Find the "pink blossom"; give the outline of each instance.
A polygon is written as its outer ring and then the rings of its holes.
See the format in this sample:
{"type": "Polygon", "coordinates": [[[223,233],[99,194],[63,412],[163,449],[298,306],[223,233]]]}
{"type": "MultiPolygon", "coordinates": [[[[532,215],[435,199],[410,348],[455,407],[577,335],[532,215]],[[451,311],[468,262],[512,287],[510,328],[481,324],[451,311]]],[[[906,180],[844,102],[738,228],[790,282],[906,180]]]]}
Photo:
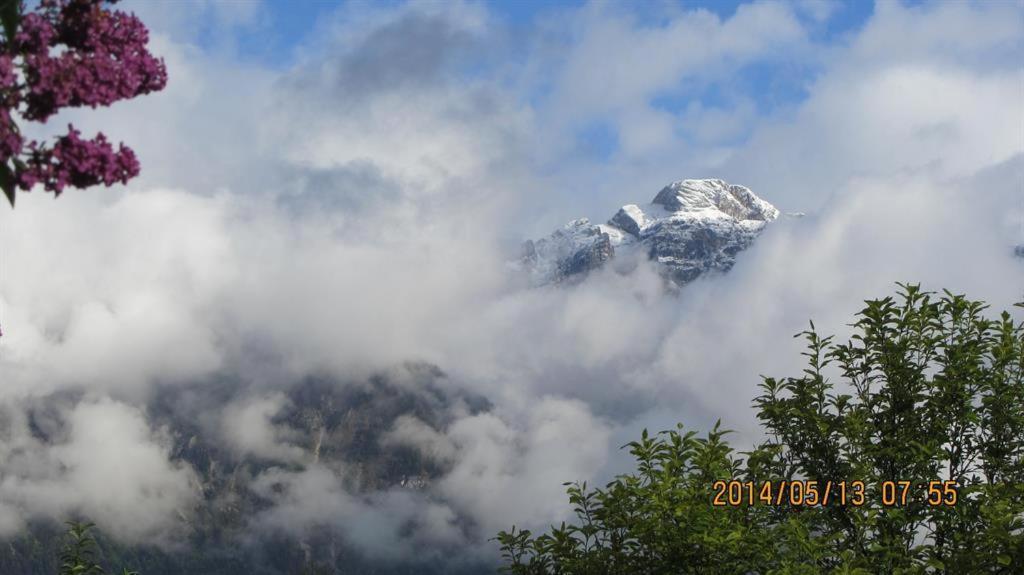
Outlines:
{"type": "Polygon", "coordinates": [[[0,90],[5,90],[14,87],[16,83],[16,79],[14,65],[12,58],[10,56],[0,54],[0,90]]]}
{"type": "Polygon", "coordinates": [[[166,83],[166,71],[163,61],[152,56],[146,48],[148,32],[140,20],[133,15],[118,11],[112,12],[102,9],[98,0],[73,0],[64,2],[44,2],[42,6],[51,19],[56,34],[52,36],[52,43],[65,45],[68,49],[56,57],[47,52],[26,54],[25,59],[29,90],[25,99],[27,106],[25,113],[27,119],[44,121],[61,108],[105,105],[162,89],[166,83]]]}
{"type": "Polygon", "coordinates": [[[24,14],[21,20],[18,31],[14,38],[13,47],[18,51],[25,54],[39,54],[46,53],[53,44],[56,35],[51,22],[41,14],[35,13],[24,14]]]}
{"type": "Polygon", "coordinates": [[[106,106],[118,101],[161,90],[166,86],[167,78],[164,62],[147,51],[148,30],[134,14],[109,10],[104,0],[41,0],[34,11],[22,15],[15,38],[0,42],[0,163],[5,165],[14,158],[13,167],[8,167],[20,188],[27,191],[38,184],[58,194],[67,186],[82,188],[103,184],[125,183],[139,173],[139,164],[133,151],[122,144],[115,150],[102,133],[91,140],[83,139],[73,126],[51,146],[34,141],[25,143],[14,121],[15,113],[25,120],[44,122],[63,108],[106,106]],[[23,71],[19,80],[18,67],[23,71]]]}
{"type": "Polygon", "coordinates": [[[29,189],[38,183],[48,190],[60,194],[66,186],[84,188],[100,184],[109,186],[119,182],[124,183],[139,173],[139,164],[133,151],[121,144],[116,151],[103,135],[99,134],[92,140],[80,139],[80,132],[69,125],[68,134],[59,138],[52,148],[43,148],[33,141],[29,146],[29,155],[26,168],[19,173],[18,182],[22,189],[29,189]]]}

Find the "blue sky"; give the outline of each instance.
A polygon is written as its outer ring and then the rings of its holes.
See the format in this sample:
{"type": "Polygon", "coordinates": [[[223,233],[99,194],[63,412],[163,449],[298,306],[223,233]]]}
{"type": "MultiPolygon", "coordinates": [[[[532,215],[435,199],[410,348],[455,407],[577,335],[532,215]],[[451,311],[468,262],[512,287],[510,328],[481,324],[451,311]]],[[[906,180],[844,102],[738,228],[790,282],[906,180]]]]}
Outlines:
{"type": "MultiPolygon", "coordinates": [[[[354,3],[350,1],[305,0],[301,1],[269,0],[265,5],[270,17],[282,40],[283,53],[287,53],[288,48],[300,42],[314,27],[318,19],[327,17],[344,5],[354,3]]],[[[491,11],[511,24],[527,26],[554,10],[580,7],[585,3],[580,0],[517,0],[500,2],[496,1],[483,2],[491,11]]],[[[631,10],[644,14],[654,21],[668,9],[707,10],[723,18],[729,18],[744,1],[740,0],[686,0],[673,2],[620,2],[631,10]]],[[[863,24],[874,9],[871,1],[837,2],[832,15],[821,33],[826,37],[842,34],[863,24]]],[[[249,39],[253,42],[247,47],[257,52],[262,51],[257,47],[262,41],[262,34],[249,39]]],[[[375,4],[398,5],[402,2],[387,0],[375,4]]]]}
{"type": "MultiPolygon", "coordinates": [[[[696,85],[688,84],[662,90],[649,100],[654,107],[677,114],[696,102],[702,109],[730,107],[737,98],[749,99],[762,114],[797,105],[807,96],[807,87],[821,69],[820,62],[797,59],[756,61],[744,66],[727,83],[707,82],[696,85]]],[[[347,9],[366,7],[398,7],[402,2],[347,2],[270,0],[262,5],[257,25],[239,28],[235,33],[233,45],[238,57],[270,67],[286,68],[294,64],[296,56],[317,32],[347,9]]],[[[489,68],[517,58],[518,47],[526,45],[539,24],[555,15],[583,9],[586,3],[576,0],[543,1],[537,0],[482,2],[488,13],[510,35],[509,46],[495,58],[476,62],[472,73],[486,74],[489,68]]],[[[797,11],[812,41],[825,45],[840,43],[859,30],[873,13],[873,2],[807,2],[808,8],[797,11]]],[[[737,0],[713,1],[688,1],[678,2],[624,2],[607,4],[635,19],[641,26],[654,29],[664,26],[669,19],[683,11],[708,11],[723,21],[730,19],[745,2],[737,0]]],[[[615,124],[602,118],[592,118],[576,128],[576,152],[599,161],[607,161],[619,150],[619,136],[615,124]]],[[[214,50],[223,39],[218,30],[212,28],[199,36],[199,45],[214,50]]],[[[533,101],[544,93],[526,93],[521,96],[533,101]]]]}

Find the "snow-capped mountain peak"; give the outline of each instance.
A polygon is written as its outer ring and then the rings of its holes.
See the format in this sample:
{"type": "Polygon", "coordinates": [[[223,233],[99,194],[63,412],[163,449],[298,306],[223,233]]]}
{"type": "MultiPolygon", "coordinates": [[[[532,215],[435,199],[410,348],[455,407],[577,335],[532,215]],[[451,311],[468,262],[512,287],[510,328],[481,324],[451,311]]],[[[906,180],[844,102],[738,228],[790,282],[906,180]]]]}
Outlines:
{"type": "Polygon", "coordinates": [[[591,224],[586,217],[572,221],[546,238],[526,242],[521,265],[530,271],[535,284],[554,283],[582,277],[614,257],[617,252],[641,250],[649,258],[659,263],[667,279],[679,286],[706,272],[728,270],[733,265],[737,253],[748,246],[767,223],[779,217],[779,210],[744,186],[729,184],[719,179],[678,180],[659,191],[650,204],[642,205],[626,204],[605,224],[591,224]]]}
{"type": "Polygon", "coordinates": [[[690,180],[676,181],[662,189],[655,197],[651,204],[660,206],[669,212],[706,212],[713,213],[718,212],[740,221],[746,220],[769,221],[778,217],[779,211],[768,202],[760,198],[747,188],[739,185],[731,185],[719,179],[690,180]]]}

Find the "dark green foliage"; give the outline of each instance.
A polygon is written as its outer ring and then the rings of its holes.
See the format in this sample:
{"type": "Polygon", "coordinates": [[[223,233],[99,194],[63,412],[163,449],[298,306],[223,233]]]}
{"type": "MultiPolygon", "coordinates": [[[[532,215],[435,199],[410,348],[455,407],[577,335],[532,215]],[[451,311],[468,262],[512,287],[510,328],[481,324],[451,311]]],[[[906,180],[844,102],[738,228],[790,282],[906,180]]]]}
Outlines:
{"type": "MultiPolygon", "coordinates": [[[[8,43],[12,41],[19,25],[21,18],[21,0],[0,0],[0,29],[3,33],[3,43],[8,43]]],[[[16,185],[14,173],[4,160],[0,165],[0,189],[13,207],[15,199],[16,185]]]]}
{"type": "MultiPolygon", "coordinates": [[[[94,524],[70,521],[66,523],[69,527],[65,535],[66,541],[60,553],[60,560],[59,575],[87,575],[102,574],[106,572],[98,563],[96,555],[97,541],[92,535],[94,524]]],[[[122,568],[119,575],[139,575],[138,571],[133,571],[126,568],[122,568]]]]}
{"type": "Polygon", "coordinates": [[[799,565],[816,562],[822,554],[820,542],[810,540],[803,525],[761,507],[711,507],[713,481],[744,476],[743,465],[723,439],[726,432],[717,427],[703,438],[681,429],[650,436],[645,431],[641,439],[627,446],[637,461],[639,471],[616,479],[604,488],[588,490],[587,484],[571,484],[568,490],[579,524],[561,526],[535,538],[527,531],[504,532],[498,535],[508,566],[503,571],[518,574],[562,573],[567,574],[614,573],[681,573],[752,572],[772,565],[788,573],[815,572],[800,569],[799,565]]]}
{"type": "Polygon", "coordinates": [[[1024,573],[1024,324],[1014,322],[1008,312],[988,320],[983,304],[946,292],[938,297],[915,286],[902,285],[898,297],[868,301],[853,325],[856,334],[842,345],[811,330],[798,335],[807,339],[808,368],[799,377],[764,379],[754,403],[768,438],[750,453],[734,454],[718,426],[703,438],[681,429],[643,438],[626,446],[637,461],[637,470],[598,489],[571,483],[568,492],[577,520],[538,536],[516,529],[498,534],[506,565],[502,572],[518,574],[807,573],[1024,573]],[[865,505],[839,504],[834,498],[827,506],[751,505],[712,507],[712,483],[720,478],[754,482],[790,480],[865,482],[865,505]],[[959,497],[955,506],[927,504],[929,481],[956,481],[959,497]],[[910,481],[905,503],[884,506],[880,486],[886,481],[910,481]]]}
{"type": "Polygon", "coordinates": [[[85,575],[100,574],[104,572],[95,559],[95,547],[96,543],[90,532],[94,525],[90,523],[67,522],[69,528],[66,534],[67,540],[60,554],[60,575],[85,575]]]}
{"type": "Polygon", "coordinates": [[[5,41],[9,42],[13,39],[18,27],[21,16],[21,0],[0,0],[0,26],[4,34],[5,41]]]}

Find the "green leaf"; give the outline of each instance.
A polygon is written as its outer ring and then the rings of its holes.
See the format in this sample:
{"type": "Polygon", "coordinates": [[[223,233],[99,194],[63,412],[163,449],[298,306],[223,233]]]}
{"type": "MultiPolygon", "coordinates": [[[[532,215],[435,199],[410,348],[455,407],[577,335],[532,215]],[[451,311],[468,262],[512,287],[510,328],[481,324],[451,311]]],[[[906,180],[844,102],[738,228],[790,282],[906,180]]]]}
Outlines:
{"type": "Polygon", "coordinates": [[[16,187],[13,173],[6,163],[2,163],[0,166],[0,187],[13,208],[15,204],[16,187]]]}
{"type": "Polygon", "coordinates": [[[16,33],[21,20],[20,7],[21,0],[0,0],[0,25],[2,25],[5,36],[9,41],[13,39],[16,33]]]}

